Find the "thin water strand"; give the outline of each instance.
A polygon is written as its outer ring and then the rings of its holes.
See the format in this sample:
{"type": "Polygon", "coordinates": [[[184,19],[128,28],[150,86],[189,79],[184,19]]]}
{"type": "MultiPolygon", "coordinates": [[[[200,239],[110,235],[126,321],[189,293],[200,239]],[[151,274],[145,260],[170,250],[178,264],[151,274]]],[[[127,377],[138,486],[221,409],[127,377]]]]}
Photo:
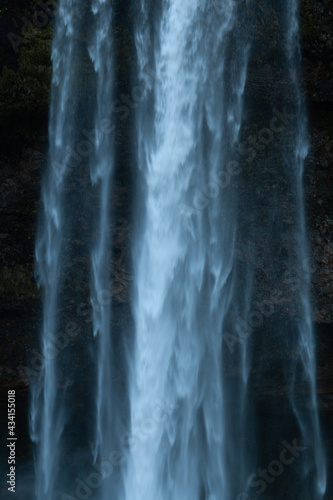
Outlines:
{"type": "Polygon", "coordinates": [[[50,339],[57,331],[57,301],[61,266],[60,257],[62,245],[64,219],[63,206],[63,192],[67,169],[68,150],[72,145],[74,125],[70,118],[70,112],[72,93],[75,86],[75,77],[71,71],[75,41],[75,21],[77,2],[73,0],[60,2],[59,11],[52,48],[52,61],[53,65],[49,133],[50,147],[48,168],[43,180],[42,193],[42,219],[36,240],[35,253],[38,283],[43,292],[43,319],[41,337],[41,351],[43,362],[38,380],[32,389],[32,398],[30,410],[30,433],[32,441],[36,444],[36,500],[55,499],[61,446],[61,437],[65,421],[63,398],[58,395],[57,359],[48,352],[50,339]]]}
{"type": "Polygon", "coordinates": [[[304,443],[309,440],[309,431],[311,436],[310,441],[313,451],[313,457],[316,473],[314,498],[321,500],[325,494],[327,481],[326,472],[326,462],[321,435],[316,390],[316,365],[314,336],[310,295],[311,275],[309,271],[309,251],[307,237],[305,210],[305,196],[303,183],[304,163],[309,151],[309,145],[307,125],[306,105],[301,86],[300,77],[300,67],[301,57],[299,33],[299,0],[288,0],[287,9],[287,56],[289,73],[294,89],[296,116],[294,154],[292,160],[296,173],[296,199],[299,217],[296,237],[300,272],[299,278],[301,283],[300,292],[300,299],[302,310],[302,317],[299,322],[299,343],[304,372],[309,383],[310,401],[309,409],[310,413],[310,430],[305,423],[301,409],[294,405],[294,410],[298,417],[303,434],[304,443]]]}
{"type": "MultiPolygon", "coordinates": [[[[112,6],[103,0],[93,0],[91,8],[94,16],[93,40],[89,47],[89,52],[96,75],[95,147],[90,164],[90,172],[92,184],[96,186],[98,190],[99,208],[96,215],[96,238],[91,253],[92,274],[91,291],[91,301],[93,308],[93,331],[98,341],[97,370],[96,413],[96,435],[93,450],[95,464],[99,460],[104,462],[112,449],[112,424],[115,412],[113,406],[111,377],[112,373],[111,327],[110,280],[111,239],[110,218],[110,197],[114,158],[113,135],[109,133],[104,135],[99,133],[99,129],[102,123],[111,117],[111,106],[113,94],[113,15],[112,6]]],[[[110,494],[105,483],[98,498],[108,499],[110,494]]]]}

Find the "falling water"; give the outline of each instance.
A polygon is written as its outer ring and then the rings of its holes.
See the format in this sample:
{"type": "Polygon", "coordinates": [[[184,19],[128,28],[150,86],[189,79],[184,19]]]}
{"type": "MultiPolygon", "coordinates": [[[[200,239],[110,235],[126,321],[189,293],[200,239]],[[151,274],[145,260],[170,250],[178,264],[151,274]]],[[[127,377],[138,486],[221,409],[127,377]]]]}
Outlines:
{"type": "MultiPolygon", "coordinates": [[[[57,356],[49,356],[50,342],[59,328],[57,317],[57,306],[63,268],[62,242],[70,216],[77,225],[76,216],[64,211],[73,209],[73,204],[66,202],[64,192],[72,189],[71,195],[80,198],[80,191],[72,188],[68,180],[70,176],[83,179],[84,167],[81,160],[89,154],[91,187],[99,208],[91,207],[95,237],[91,237],[91,302],[93,309],[93,333],[97,340],[97,380],[95,408],[95,433],[92,445],[93,462],[103,461],[111,444],[112,414],[110,312],[110,259],[111,247],[109,210],[110,186],[113,167],[113,148],[111,116],[111,106],[113,94],[113,65],[112,6],[106,0],[94,0],[82,3],[78,0],[60,1],[52,49],[53,70],[49,133],[50,142],[49,167],[45,176],[42,190],[43,212],[42,222],[36,243],[36,259],[40,287],[44,293],[43,326],[42,330],[43,366],[38,382],[33,388],[31,410],[31,436],[36,445],[36,496],[38,500],[56,499],[62,487],[59,479],[60,463],[64,463],[64,429],[67,424],[66,440],[70,439],[70,430],[75,428],[78,423],[71,421],[69,405],[73,396],[66,399],[66,390],[59,390],[59,378],[66,379],[66,370],[70,375],[64,354],[57,356]],[[79,121],[78,96],[83,95],[80,74],[84,53],[88,53],[93,67],[87,85],[94,79],[96,96],[90,95],[85,112],[93,117],[94,128],[88,133],[79,121]],[[83,21],[84,15],[89,16],[90,22],[89,30],[85,27],[86,39],[82,45],[83,21]],[[83,132],[86,141],[77,142],[83,132]]],[[[81,198],[77,201],[82,208],[85,200],[81,198]]],[[[68,346],[66,351],[67,357],[72,351],[68,346]]]]}
{"type": "MultiPolygon", "coordinates": [[[[290,170],[295,172],[294,186],[298,216],[295,238],[299,273],[298,277],[301,284],[299,288],[299,296],[301,315],[298,326],[299,330],[298,344],[301,355],[301,360],[306,382],[309,388],[309,405],[305,408],[297,403],[297,388],[292,386],[291,391],[291,397],[294,411],[298,419],[304,441],[312,451],[310,462],[304,467],[303,478],[307,479],[312,470],[315,476],[315,483],[311,498],[321,500],[326,490],[326,467],[325,458],[321,436],[316,395],[316,368],[315,349],[310,293],[311,276],[309,263],[304,198],[303,176],[304,170],[304,162],[308,154],[309,148],[307,125],[306,106],[300,83],[300,53],[298,0],[288,0],[287,7],[287,57],[288,67],[295,104],[295,129],[293,149],[293,155],[285,159],[290,170]]],[[[295,366],[295,373],[299,367],[295,366]]]]}
{"type": "MultiPolygon", "coordinates": [[[[299,477],[305,484],[294,488],[304,498],[311,483],[311,500],[322,500],[327,482],[316,399],[314,334],[312,328],[303,184],[303,169],[308,150],[306,115],[299,75],[300,53],[298,34],[298,13],[296,0],[286,2],[287,62],[295,118],[292,132],[283,149],[283,170],[292,196],[291,205],[296,206],[293,255],[286,265],[298,268],[301,286],[291,299],[299,314],[282,335],[275,335],[282,325],[276,324],[264,339],[253,335],[248,320],[255,317],[253,306],[255,272],[248,261],[239,257],[252,245],[253,232],[244,228],[242,205],[254,200],[251,183],[244,183],[246,167],[239,141],[246,108],[243,101],[248,73],[248,61],[252,50],[247,0],[172,0],[135,2],[135,38],[140,82],[143,92],[136,109],[137,159],[138,167],[133,253],[134,281],[132,304],[135,327],[133,350],[128,349],[129,429],[122,437],[127,462],[121,469],[123,485],[115,474],[103,479],[94,498],[107,500],[113,496],[130,500],[249,500],[250,478],[262,455],[256,442],[258,420],[254,402],[255,384],[265,378],[270,353],[262,347],[275,337],[285,392],[288,397],[287,420],[295,419],[308,452],[298,462],[299,477]],[[301,356],[282,360],[281,350],[289,341],[301,356]],[[245,200],[240,199],[241,185],[250,192],[245,200]],[[304,398],[298,395],[300,384],[308,389],[304,398]]],[[[31,436],[36,446],[36,500],[56,500],[63,491],[60,476],[66,438],[75,427],[65,390],[59,390],[59,374],[67,368],[61,356],[49,356],[49,341],[58,329],[57,311],[64,270],[64,235],[67,229],[70,206],[64,202],[68,176],[75,177],[69,166],[81,128],[75,112],[80,84],[77,69],[83,67],[78,48],[82,10],[88,6],[90,24],[80,42],[89,58],[90,103],[85,111],[95,128],[89,134],[89,193],[93,193],[92,226],[89,235],[91,270],[92,331],[85,350],[95,354],[96,388],[87,393],[93,408],[91,449],[83,453],[84,469],[106,463],[120,442],[115,423],[125,419],[116,405],[115,360],[112,345],[110,290],[111,230],[110,201],[114,161],[112,112],[114,60],[113,25],[114,21],[113,2],[105,0],[64,0],[60,2],[52,50],[53,69],[49,132],[50,158],[42,189],[43,213],[35,247],[39,284],[43,291],[42,370],[33,390],[30,417],[31,436]]],[[[270,259],[277,243],[276,235],[270,227],[279,198],[272,195],[267,232],[266,260],[270,259]]],[[[271,282],[272,287],[280,270],[275,268],[271,282]]],[[[73,356],[75,348],[68,350],[68,357],[73,356]]]]}
{"type": "MultiPolygon", "coordinates": [[[[212,2],[187,0],[162,1],[160,7],[147,1],[141,1],[141,11],[137,15],[136,40],[140,77],[147,93],[137,114],[139,178],[144,205],[136,220],[140,226],[134,250],[135,290],[134,304],[135,329],[135,350],[130,382],[130,395],[132,430],[141,429],[141,438],[132,442],[129,465],[125,480],[126,500],[199,499],[229,499],[235,490],[236,476],[244,474],[243,464],[238,462],[237,473],[231,471],[242,455],[242,450],[237,450],[226,428],[224,414],[230,413],[225,400],[222,378],[222,329],[232,298],[231,274],[234,260],[235,226],[232,188],[226,182],[238,168],[232,159],[241,124],[243,91],[245,86],[249,48],[239,31],[242,18],[234,0],[221,1],[217,10],[212,2]],[[203,197],[198,188],[206,193],[203,197]]],[[[242,387],[246,387],[247,375],[244,362],[242,387]]]]}
{"type": "Polygon", "coordinates": [[[59,7],[59,18],[55,32],[52,50],[53,69],[49,132],[50,142],[50,156],[49,167],[43,181],[42,194],[43,209],[42,222],[37,238],[35,251],[39,284],[44,294],[42,334],[42,353],[43,364],[38,381],[32,389],[32,401],[30,415],[30,431],[32,440],[36,443],[37,449],[36,472],[36,499],[42,500],[55,498],[55,485],[59,472],[60,440],[64,425],[64,412],[63,399],[58,390],[58,359],[48,352],[50,337],[55,334],[57,327],[56,319],[58,290],[61,268],[60,256],[62,245],[64,221],[63,204],[64,183],[68,167],[68,152],[74,140],[76,130],[75,123],[69,112],[75,100],[76,76],[72,70],[76,38],[76,18],[78,14],[79,2],[72,0],[72,2],[62,1],[59,7]]]}
{"type": "MultiPolygon", "coordinates": [[[[113,46],[111,30],[112,26],[112,10],[108,2],[97,0],[93,2],[92,9],[96,23],[93,42],[89,48],[89,52],[97,75],[96,94],[97,103],[95,115],[95,150],[90,166],[92,184],[99,184],[100,209],[97,224],[97,235],[96,242],[91,254],[92,268],[93,272],[92,287],[93,323],[94,334],[99,336],[97,397],[96,402],[96,437],[94,453],[94,459],[105,460],[110,446],[112,417],[111,357],[110,306],[110,282],[109,278],[110,266],[110,229],[109,204],[111,175],[113,171],[113,145],[109,135],[105,137],[99,131],[101,124],[111,116],[111,105],[113,93],[113,46]],[[98,300],[97,304],[93,300],[96,296],[98,300]]],[[[108,499],[110,493],[105,493],[108,499]]]]}

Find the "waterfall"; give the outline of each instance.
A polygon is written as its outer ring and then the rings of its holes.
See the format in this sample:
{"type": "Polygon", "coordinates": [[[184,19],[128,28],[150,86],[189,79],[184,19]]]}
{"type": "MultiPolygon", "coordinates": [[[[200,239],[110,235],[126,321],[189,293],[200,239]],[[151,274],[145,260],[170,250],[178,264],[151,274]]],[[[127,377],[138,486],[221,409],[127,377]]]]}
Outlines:
{"type": "MultiPolygon", "coordinates": [[[[226,189],[228,181],[239,167],[233,159],[241,123],[243,95],[246,78],[249,44],[238,31],[242,18],[235,1],[227,0],[217,7],[211,2],[187,0],[162,1],[160,7],[144,0],[137,15],[136,38],[140,80],[147,92],[137,113],[139,193],[143,200],[135,221],[139,228],[133,250],[135,278],[134,289],[135,346],[130,382],[131,421],[133,438],[130,444],[129,466],[125,479],[126,500],[207,499],[232,498],[239,471],[243,476],[242,449],[236,450],[224,418],[229,412],[222,375],[222,329],[233,298],[233,282],[231,275],[233,266],[236,222],[232,184],[226,189]],[[232,470],[239,460],[237,475],[232,470]]],[[[248,371],[245,347],[243,357],[244,372],[237,399],[246,389],[248,371]]]]}
{"type": "MultiPolygon", "coordinates": [[[[271,129],[262,128],[263,146],[252,135],[244,142],[244,129],[254,130],[258,116],[267,112],[266,104],[259,111],[247,95],[251,61],[256,50],[255,16],[261,20],[261,7],[249,0],[142,0],[132,2],[135,46],[139,84],[134,104],[122,93],[121,98],[135,114],[135,136],[130,146],[137,168],[134,176],[132,258],[134,279],[131,300],[135,334],[125,333],[126,341],[113,326],[111,263],[113,256],[113,218],[111,207],[114,175],[118,165],[112,113],[126,111],[119,120],[127,118],[129,109],[119,105],[119,88],[114,83],[119,54],[115,40],[117,3],[110,0],[60,0],[52,48],[53,65],[49,130],[49,160],[42,184],[42,205],[35,249],[38,284],[43,292],[43,316],[39,358],[42,362],[38,379],[31,389],[30,434],[35,447],[35,500],[121,499],[131,500],[251,500],[271,486],[274,495],[281,495],[274,466],[268,479],[262,462],[275,453],[291,452],[287,439],[297,442],[301,452],[282,464],[293,464],[294,482],[287,485],[293,498],[323,500],[326,488],[326,468],[316,396],[315,339],[312,322],[309,264],[303,174],[309,147],[306,109],[300,74],[300,49],[297,0],[288,0],[279,10],[286,50],[278,61],[286,75],[283,113],[278,106],[276,96],[272,96],[271,129]],[[87,318],[78,338],[60,354],[50,345],[67,320],[61,316],[68,296],[80,311],[83,292],[69,282],[76,277],[78,263],[91,269],[77,280],[88,290],[91,321],[87,318]],[[282,180],[261,198],[265,164],[274,163],[282,180]],[[114,351],[115,339],[126,348],[127,360],[114,351]],[[288,259],[283,262],[282,229],[289,246],[288,259]],[[285,203],[292,223],[284,229],[285,203]],[[293,288],[285,277],[286,273],[298,282],[293,288]],[[78,245],[69,251],[71,237],[78,245]],[[89,221],[82,221],[89,210],[89,221]]],[[[278,460],[268,462],[285,470],[278,460]]]]}
{"type": "Polygon", "coordinates": [[[30,412],[30,432],[32,440],[37,446],[36,475],[36,496],[37,500],[55,500],[55,490],[60,466],[59,459],[61,447],[61,438],[65,421],[63,397],[58,390],[58,381],[59,359],[48,351],[50,339],[55,335],[57,328],[57,310],[58,290],[62,264],[60,260],[62,245],[65,216],[63,206],[64,183],[68,172],[68,162],[76,131],[75,116],[69,112],[74,102],[77,83],[76,76],[72,71],[76,41],[76,19],[79,8],[79,2],[62,2],[59,8],[58,22],[55,31],[52,49],[53,70],[50,112],[49,135],[50,140],[49,167],[44,177],[42,189],[42,220],[36,241],[35,254],[39,285],[44,292],[41,350],[42,365],[37,383],[32,387],[32,400],[30,412]]]}
{"type": "MultiPolygon", "coordinates": [[[[113,94],[113,47],[111,30],[112,26],[112,11],[110,6],[106,1],[96,0],[91,7],[96,20],[93,43],[88,49],[97,75],[95,125],[96,134],[95,141],[95,149],[90,166],[92,184],[99,184],[100,211],[97,222],[97,240],[91,252],[91,258],[93,274],[92,285],[93,324],[94,334],[99,336],[99,345],[97,365],[98,369],[98,379],[96,405],[96,437],[94,455],[95,462],[98,458],[105,461],[111,442],[112,407],[111,364],[112,355],[111,348],[111,331],[110,290],[110,219],[109,214],[110,184],[113,167],[113,145],[109,137],[105,137],[98,131],[103,120],[111,115],[111,106],[113,94]],[[98,305],[93,301],[94,297],[98,297],[98,305]]],[[[109,498],[110,493],[106,491],[105,498],[109,498]]]]}
{"type": "Polygon", "coordinates": [[[326,490],[326,463],[321,435],[316,394],[316,370],[315,347],[310,296],[311,275],[309,260],[304,199],[305,195],[303,183],[304,163],[309,151],[309,145],[307,125],[306,105],[303,90],[300,83],[300,66],[301,56],[299,34],[299,25],[298,0],[288,0],[287,7],[287,62],[295,104],[295,131],[293,149],[293,155],[285,160],[288,167],[295,171],[294,186],[298,216],[295,238],[298,263],[298,277],[300,282],[299,295],[301,314],[298,326],[298,344],[301,355],[300,359],[306,382],[309,388],[309,403],[305,411],[303,406],[297,403],[297,390],[293,383],[296,377],[297,366],[294,367],[295,373],[291,388],[291,398],[294,411],[298,419],[305,443],[313,450],[310,462],[306,464],[303,474],[305,480],[312,470],[316,478],[311,498],[321,500],[326,490]]]}
{"type": "MultiPolygon", "coordinates": [[[[73,178],[84,181],[85,163],[90,167],[90,190],[97,201],[91,208],[94,234],[90,234],[91,260],[91,296],[93,332],[97,346],[95,404],[93,423],[95,428],[91,442],[93,464],[103,462],[112,442],[111,331],[110,291],[110,265],[111,245],[110,196],[113,166],[113,134],[114,126],[111,122],[113,91],[113,20],[112,7],[109,2],[102,0],[82,2],[78,0],[60,1],[52,49],[53,67],[49,132],[49,163],[42,187],[42,208],[41,223],[36,242],[36,260],[39,284],[44,293],[43,322],[41,338],[43,364],[38,381],[33,387],[30,415],[30,432],[32,440],[36,443],[36,496],[37,500],[56,499],[64,486],[64,473],[60,479],[60,467],[67,459],[63,444],[72,440],[72,432],[78,424],[74,421],[70,406],[74,396],[66,386],[67,381],[76,379],[69,368],[74,352],[81,348],[77,339],[73,349],[65,343],[67,353],[51,353],[50,348],[60,329],[57,310],[62,283],[68,270],[64,265],[64,260],[74,260],[73,252],[66,257],[63,242],[65,233],[68,241],[84,210],[85,200],[78,187],[73,187],[73,178]],[[82,88],[80,78],[82,72],[87,87],[94,81],[95,96],[90,94],[84,114],[89,116],[86,121],[82,120],[82,88]],[[95,127],[87,132],[84,123],[92,123],[95,127]],[[89,67],[89,57],[92,67],[89,75],[84,73],[89,67]],[[74,211],[75,199],[78,203],[79,211],[74,211]],[[65,387],[60,388],[60,380],[65,382],[65,387]],[[85,68],[81,61],[87,61],[85,68]]],[[[109,482],[105,481],[101,498],[109,498],[110,490],[105,491],[109,482]]],[[[86,346],[88,353],[93,343],[88,342],[86,346]]]]}

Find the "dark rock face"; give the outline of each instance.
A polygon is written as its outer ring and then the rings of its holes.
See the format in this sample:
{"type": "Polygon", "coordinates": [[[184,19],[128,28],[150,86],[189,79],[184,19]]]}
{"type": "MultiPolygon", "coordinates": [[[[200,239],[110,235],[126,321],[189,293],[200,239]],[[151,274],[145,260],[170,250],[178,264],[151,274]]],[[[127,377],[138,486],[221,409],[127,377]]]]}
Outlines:
{"type": "MultiPolygon", "coordinates": [[[[2,181],[0,195],[0,216],[1,234],[0,239],[1,277],[0,282],[1,312],[3,331],[1,338],[1,350],[2,354],[1,375],[3,382],[17,384],[21,379],[18,369],[19,364],[27,365],[28,349],[38,344],[38,322],[36,322],[40,308],[40,295],[34,277],[34,236],[36,228],[37,215],[40,193],[40,172],[45,159],[46,137],[40,136],[22,148],[18,143],[17,148],[20,153],[18,160],[6,156],[1,162],[2,181]]],[[[2,132],[4,133],[5,123],[2,132]]]]}
{"type": "Polygon", "coordinates": [[[333,99],[333,34],[332,30],[333,26],[333,2],[324,0],[320,1],[302,0],[301,5],[301,32],[303,56],[303,67],[304,79],[307,87],[309,98],[316,103],[332,103],[333,99]]]}

